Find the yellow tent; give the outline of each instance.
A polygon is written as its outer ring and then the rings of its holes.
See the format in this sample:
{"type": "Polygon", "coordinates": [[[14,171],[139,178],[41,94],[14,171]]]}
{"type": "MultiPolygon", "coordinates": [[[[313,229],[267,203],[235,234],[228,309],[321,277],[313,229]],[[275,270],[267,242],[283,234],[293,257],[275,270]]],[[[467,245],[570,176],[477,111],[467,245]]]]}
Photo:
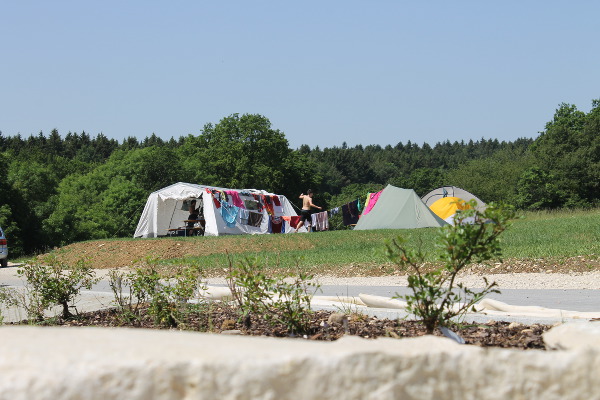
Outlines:
{"type": "Polygon", "coordinates": [[[460,210],[470,209],[471,208],[464,200],[457,197],[444,197],[435,201],[430,207],[433,212],[442,219],[450,224],[454,225],[454,217],[457,211],[460,210]]]}

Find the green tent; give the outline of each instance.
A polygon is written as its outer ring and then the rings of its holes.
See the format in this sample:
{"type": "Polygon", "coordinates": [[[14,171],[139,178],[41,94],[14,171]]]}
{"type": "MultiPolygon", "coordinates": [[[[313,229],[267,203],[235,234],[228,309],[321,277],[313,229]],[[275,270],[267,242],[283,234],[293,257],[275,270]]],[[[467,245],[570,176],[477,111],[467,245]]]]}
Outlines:
{"type": "Polygon", "coordinates": [[[357,230],[386,229],[405,229],[431,227],[440,227],[448,224],[445,221],[432,212],[412,189],[402,189],[389,184],[382,192],[377,202],[370,212],[366,215],[361,216],[355,228],[357,230]]]}

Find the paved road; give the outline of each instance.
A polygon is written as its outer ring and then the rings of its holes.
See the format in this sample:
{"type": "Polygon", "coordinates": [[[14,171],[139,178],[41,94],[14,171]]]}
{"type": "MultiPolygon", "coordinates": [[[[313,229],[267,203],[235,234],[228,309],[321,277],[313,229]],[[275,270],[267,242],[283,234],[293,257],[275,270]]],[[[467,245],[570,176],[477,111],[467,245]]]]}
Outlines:
{"type": "MultiPolygon", "coordinates": [[[[539,306],[549,308],[585,312],[600,312],[600,290],[524,289],[505,289],[499,294],[490,294],[488,298],[495,299],[512,305],[529,306],[539,306]]],[[[392,297],[398,294],[403,295],[409,293],[409,288],[394,286],[330,285],[323,285],[317,295],[329,296],[356,296],[360,293],[388,297],[392,297]]],[[[112,292],[107,279],[103,279],[89,291],[84,291],[77,305],[79,312],[109,306],[113,298],[112,292]]],[[[23,282],[16,274],[17,267],[11,267],[0,270],[0,287],[11,287],[16,288],[23,287],[23,282]]],[[[6,321],[18,320],[24,318],[23,312],[9,312],[5,309],[3,313],[6,321]]],[[[398,311],[391,311],[387,314],[380,309],[375,309],[368,314],[394,318],[398,315],[398,311]]],[[[507,320],[519,320],[514,318],[507,318],[507,320]]],[[[529,318],[525,323],[533,321],[529,318]]]]}
{"type": "MultiPolygon", "coordinates": [[[[486,297],[501,301],[511,305],[532,306],[539,306],[549,308],[577,311],[583,311],[600,312],[600,290],[569,290],[547,289],[542,290],[522,289],[503,289],[500,294],[491,294],[486,297]]],[[[397,294],[404,295],[411,293],[409,289],[405,287],[387,286],[341,286],[329,285],[321,287],[323,293],[317,293],[328,296],[356,296],[360,293],[382,296],[392,297],[397,294]]]]}

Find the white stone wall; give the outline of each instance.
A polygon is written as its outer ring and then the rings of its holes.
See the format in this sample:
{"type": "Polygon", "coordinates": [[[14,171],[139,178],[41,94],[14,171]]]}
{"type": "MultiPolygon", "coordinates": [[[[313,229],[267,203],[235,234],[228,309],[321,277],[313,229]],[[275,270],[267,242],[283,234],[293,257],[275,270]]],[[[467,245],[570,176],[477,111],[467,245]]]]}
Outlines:
{"type": "Polygon", "coordinates": [[[311,399],[437,399],[600,399],[600,355],[598,347],[588,346],[566,351],[528,351],[489,349],[458,345],[448,339],[433,337],[368,340],[350,336],[333,343],[308,341],[300,339],[278,339],[133,329],[0,327],[0,399],[21,400],[99,399],[103,400],[200,399],[306,400],[311,399]]]}

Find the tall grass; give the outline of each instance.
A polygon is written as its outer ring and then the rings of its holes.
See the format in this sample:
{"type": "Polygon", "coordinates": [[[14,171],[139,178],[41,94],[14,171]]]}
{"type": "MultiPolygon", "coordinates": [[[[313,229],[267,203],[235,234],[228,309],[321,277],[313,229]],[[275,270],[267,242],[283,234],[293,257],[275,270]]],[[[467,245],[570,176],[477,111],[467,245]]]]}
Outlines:
{"type": "MultiPolygon", "coordinates": [[[[215,249],[210,254],[169,260],[173,263],[188,263],[192,262],[217,268],[226,268],[227,261],[223,254],[227,250],[235,261],[248,257],[258,256],[270,264],[285,267],[300,266],[327,269],[338,266],[354,266],[364,268],[385,268],[388,263],[384,255],[384,242],[401,235],[407,242],[409,246],[420,247],[430,261],[435,261],[435,242],[436,228],[408,230],[337,231],[303,234],[195,238],[191,240],[209,241],[209,247],[215,249]]],[[[588,211],[566,211],[526,213],[511,226],[502,236],[503,257],[508,258],[533,258],[585,256],[600,256],[600,209],[588,211]]]]}
{"type": "Polygon", "coordinates": [[[531,212],[524,214],[523,218],[515,221],[514,226],[505,232],[503,240],[503,246],[505,257],[526,258],[561,257],[600,255],[600,209],[586,211],[569,211],[531,212]]]}

